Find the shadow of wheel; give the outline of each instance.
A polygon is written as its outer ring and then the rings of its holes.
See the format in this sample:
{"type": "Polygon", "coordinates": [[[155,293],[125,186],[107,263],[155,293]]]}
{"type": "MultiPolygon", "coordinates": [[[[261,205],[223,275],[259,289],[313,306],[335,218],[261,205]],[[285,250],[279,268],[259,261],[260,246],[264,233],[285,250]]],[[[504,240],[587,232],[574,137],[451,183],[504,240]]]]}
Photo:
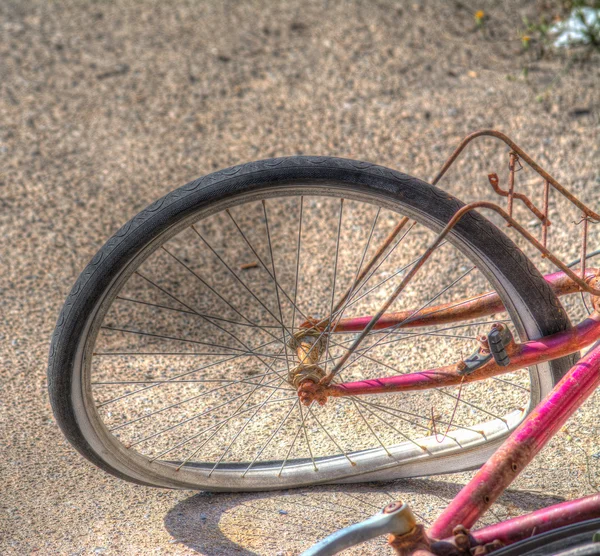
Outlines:
{"type": "MultiPolygon", "coordinates": [[[[341,486],[337,485],[264,493],[235,494],[202,492],[180,502],[170,510],[164,519],[165,527],[175,541],[200,554],[219,556],[227,554],[289,556],[301,553],[317,541],[338,529],[365,519],[377,512],[392,500],[402,499],[410,504],[418,518],[428,525],[463,486],[458,482],[417,479],[375,484],[341,486]]],[[[486,524],[541,508],[562,501],[559,497],[524,491],[507,491],[492,509],[486,524]]],[[[384,538],[369,542],[369,554],[390,555],[384,538]]],[[[365,554],[365,545],[348,550],[344,554],[365,554]]]]}

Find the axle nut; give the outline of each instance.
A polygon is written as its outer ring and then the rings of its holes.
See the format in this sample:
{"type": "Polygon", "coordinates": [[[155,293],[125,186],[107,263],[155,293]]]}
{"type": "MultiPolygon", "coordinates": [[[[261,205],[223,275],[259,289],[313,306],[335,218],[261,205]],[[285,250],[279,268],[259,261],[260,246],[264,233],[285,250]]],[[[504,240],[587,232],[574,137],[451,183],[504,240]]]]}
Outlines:
{"type": "Polygon", "coordinates": [[[302,364],[289,371],[288,380],[295,388],[299,387],[301,383],[307,380],[317,383],[325,376],[325,372],[317,365],[304,365],[302,364]]]}

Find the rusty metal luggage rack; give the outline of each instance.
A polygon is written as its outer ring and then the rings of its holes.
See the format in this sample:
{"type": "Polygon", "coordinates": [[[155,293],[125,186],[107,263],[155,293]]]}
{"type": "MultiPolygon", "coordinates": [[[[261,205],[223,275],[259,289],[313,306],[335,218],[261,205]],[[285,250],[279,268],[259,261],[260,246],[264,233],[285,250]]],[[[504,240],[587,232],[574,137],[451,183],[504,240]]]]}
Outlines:
{"type": "Polygon", "coordinates": [[[473,133],[465,137],[445,163],[431,184],[436,185],[467,145],[476,138],[483,136],[490,136],[499,139],[509,146],[509,181],[508,190],[500,188],[498,175],[494,173],[488,175],[488,179],[494,191],[499,195],[507,198],[507,212],[494,203],[483,201],[467,204],[456,213],[444,229],[444,235],[452,229],[465,214],[478,208],[487,208],[500,214],[507,222],[509,227],[513,227],[541,252],[542,256],[548,259],[568,276],[584,291],[596,296],[600,295],[600,290],[594,288],[585,280],[588,231],[589,223],[600,223],[600,215],[589,208],[536,163],[525,151],[504,134],[496,130],[484,129],[473,133]],[[581,220],[575,224],[582,224],[580,267],[578,275],[547,248],[548,230],[551,224],[548,217],[549,209],[549,194],[551,186],[581,211],[581,220]],[[541,211],[526,195],[515,191],[515,173],[522,167],[521,160],[543,178],[543,207],[541,211]],[[515,199],[522,201],[525,205],[541,222],[541,240],[538,240],[513,218],[513,207],[515,199]]]}

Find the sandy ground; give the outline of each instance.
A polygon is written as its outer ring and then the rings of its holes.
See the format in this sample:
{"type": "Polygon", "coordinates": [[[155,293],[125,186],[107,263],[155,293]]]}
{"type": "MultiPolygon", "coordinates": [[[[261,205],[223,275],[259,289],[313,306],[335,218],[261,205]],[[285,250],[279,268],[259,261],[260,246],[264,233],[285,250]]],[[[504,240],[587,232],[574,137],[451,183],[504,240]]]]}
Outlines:
{"type": "MultiPolygon", "coordinates": [[[[213,170],[249,160],[291,154],[325,154],[374,161],[426,179],[431,178],[460,138],[477,128],[497,127],[513,137],[580,197],[597,208],[600,183],[600,66],[597,55],[580,62],[571,54],[536,59],[537,45],[523,53],[519,32],[523,15],[536,16],[536,2],[462,2],[293,3],[190,3],[68,2],[60,4],[7,1],[1,5],[0,198],[0,307],[1,392],[0,423],[2,495],[0,525],[0,552],[7,554],[293,554],[334,527],[360,517],[399,496],[429,514],[443,507],[469,474],[395,483],[382,489],[368,486],[260,495],[226,495],[158,490],[125,484],[91,467],[67,444],[53,420],[46,393],[46,360],[49,340],[60,306],[80,270],[109,236],[147,204],[177,186],[213,170]],[[484,8],[487,18],[485,28],[476,30],[473,13],[484,8]]],[[[600,482],[599,395],[594,395],[519,479],[499,505],[498,515],[523,513],[555,501],[597,491],[600,482]]],[[[442,185],[466,201],[487,195],[486,173],[503,168],[502,151],[489,142],[474,147],[442,185]]],[[[551,246],[568,260],[577,256],[575,216],[559,204],[551,216],[555,225],[551,246]]],[[[592,226],[590,248],[598,248],[598,233],[592,226]]],[[[582,314],[581,305],[570,304],[575,319],[582,314]]],[[[539,186],[529,173],[524,188],[539,186]]]]}

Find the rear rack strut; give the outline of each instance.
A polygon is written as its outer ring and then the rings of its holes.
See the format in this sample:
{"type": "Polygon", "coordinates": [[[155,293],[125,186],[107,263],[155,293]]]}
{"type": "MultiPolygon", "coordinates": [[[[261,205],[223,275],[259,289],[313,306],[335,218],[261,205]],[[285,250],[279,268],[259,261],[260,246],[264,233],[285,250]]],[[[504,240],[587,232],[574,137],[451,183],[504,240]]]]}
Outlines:
{"type": "MultiPolygon", "coordinates": [[[[475,132],[465,137],[445,163],[431,183],[435,186],[470,142],[479,137],[486,136],[494,137],[501,140],[511,149],[509,153],[509,186],[507,191],[500,187],[497,174],[493,173],[488,175],[489,182],[496,193],[501,196],[507,197],[507,211],[502,210],[499,206],[492,203],[481,202],[468,205],[469,209],[463,211],[461,215],[475,208],[486,208],[496,211],[507,221],[509,227],[513,227],[540,251],[543,257],[548,259],[571,278],[585,291],[593,295],[600,295],[600,291],[590,286],[585,280],[588,228],[589,223],[600,223],[600,215],[589,208],[541,167],[520,147],[506,135],[496,130],[484,129],[475,132]],[[577,223],[582,223],[579,277],[562,261],[547,249],[548,229],[552,222],[548,219],[550,186],[566,198],[581,211],[581,220],[577,223]],[[521,165],[521,159],[543,179],[543,206],[541,210],[525,195],[515,191],[515,179],[516,167],[521,165]],[[531,234],[516,222],[513,217],[513,207],[515,199],[520,200],[541,222],[541,237],[539,241],[531,234]]],[[[453,220],[453,225],[458,221],[457,214],[453,220]]]]}

